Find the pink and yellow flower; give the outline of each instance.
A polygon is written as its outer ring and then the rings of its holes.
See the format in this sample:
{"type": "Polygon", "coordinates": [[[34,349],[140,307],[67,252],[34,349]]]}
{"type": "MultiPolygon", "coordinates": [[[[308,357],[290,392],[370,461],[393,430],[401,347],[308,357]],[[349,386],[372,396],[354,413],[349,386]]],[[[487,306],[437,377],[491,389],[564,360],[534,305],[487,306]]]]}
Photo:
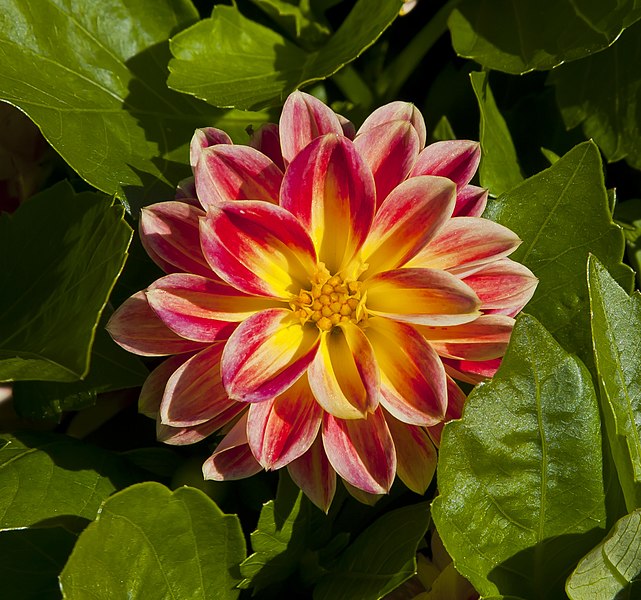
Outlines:
{"type": "Polygon", "coordinates": [[[459,416],[465,396],[452,378],[474,383],[494,374],[509,340],[515,317],[532,295],[537,281],[528,269],[506,258],[521,242],[509,229],[481,218],[488,192],[469,183],[480,161],[479,144],[468,141],[438,142],[425,147],[426,131],[422,116],[412,105],[396,101],[375,111],[356,132],[350,123],[311,96],[297,91],[286,100],[279,125],[265,125],[253,134],[249,146],[234,145],[225,133],[212,128],[197,130],[190,149],[194,178],[180,184],[176,200],[144,208],[139,231],[148,254],[168,274],[124,302],[107,326],[115,340],[126,349],[144,356],[172,355],[151,374],[141,393],[140,410],[158,420],[158,438],[172,444],[192,444],[221,429],[226,434],[202,469],[207,479],[232,479],[287,466],[293,479],[316,504],[326,511],[334,494],[337,474],[350,485],[370,494],[387,493],[396,475],[411,489],[422,494],[432,479],[442,422],[459,416]]]}

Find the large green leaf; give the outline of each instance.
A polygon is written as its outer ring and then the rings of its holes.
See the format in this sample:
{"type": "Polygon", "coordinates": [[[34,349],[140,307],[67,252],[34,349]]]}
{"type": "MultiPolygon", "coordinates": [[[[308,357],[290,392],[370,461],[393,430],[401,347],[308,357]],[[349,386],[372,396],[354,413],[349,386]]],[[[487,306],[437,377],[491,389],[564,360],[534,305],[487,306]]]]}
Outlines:
{"type": "Polygon", "coordinates": [[[567,581],[566,590],[571,600],[620,600],[627,599],[632,600],[641,596],[641,510],[637,510],[620,519],[606,539],[598,545],[583,558],[567,581]]]}
{"type": "Polygon", "coordinates": [[[100,194],[89,192],[76,194],[68,183],[62,182],[30,199],[14,215],[0,214],[0,286],[3,292],[0,298],[0,380],[28,380],[73,381],[83,378],[88,372],[91,349],[97,325],[111,290],[123,266],[132,231],[123,219],[124,210],[100,194]]]}
{"type": "Polygon", "coordinates": [[[113,492],[135,482],[138,478],[138,473],[126,460],[110,452],[62,435],[47,433],[22,433],[14,435],[4,434],[0,437],[0,529],[26,527],[69,516],[94,519],[102,501],[113,492]]]}
{"type": "Polygon", "coordinates": [[[622,289],[597,260],[591,257],[588,263],[588,275],[594,355],[603,399],[602,405],[611,450],[617,469],[619,480],[629,512],[641,506],[641,362],[641,293],[635,292],[631,297],[622,289]]]}
{"type": "Polygon", "coordinates": [[[480,139],[482,155],[479,172],[481,186],[487,188],[495,197],[513,188],[520,183],[523,179],[511,135],[503,118],[497,107],[488,80],[487,72],[474,72],[469,75],[479,105],[480,115],[480,139]]]}
{"type": "Polygon", "coordinates": [[[373,600],[381,598],[416,573],[416,553],[418,544],[424,536],[430,521],[429,506],[424,502],[388,512],[367,528],[340,556],[329,574],[321,579],[314,591],[314,600],[373,600]]]}
{"type": "Polygon", "coordinates": [[[641,169],[641,81],[641,74],[637,67],[641,62],[641,23],[637,23],[622,34],[618,41],[609,48],[579,62],[563,65],[551,73],[549,81],[555,85],[557,101],[566,126],[572,128],[582,124],[585,135],[594,139],[610,162],[625,159],[633,167],[641,169]]]}
{"type": "Polygon", "coordinates": [[[150,4],[144,0],[41,0],[36,7],[21,0],[0,0],[0,97],[23,110],[38,125],[49,142],[84,179],[102,191],[124,197],[136,205],[171,198],[176,182],[189,174],[187,164],[187,145],[195,128],[215,124],[240,136],[248,123],[261,123],[266,116],[213,110],[205,104],[169,90],[166,85],[169,36],[197,19],[197,12],[189,0],[158,0],[150,4]]]}
{"type": "Polygon", "coordinates": [[[550,69],[564,62],[578,59],[605,48],[615,41],[623,29],[641,18],[641,3],[637,0],[464,0],[456,6],[449,20],[449,25],[455,50],[460,55],[475,60],[487,68],[515,74],[538,69],[550,69]]]}
{"type": "Polygon", "coordinates": [[[377,39],[396,17],[402,2],[398,0],[359,0],[336,33],[316,51],[306,51],[275,31],[248,19],[235,7],[217,5],[210,18],[204,20],[175,36],[171,41],[171,50],[175,58],[169,62],[170,75],[168,83],[173,89],[192,94],[218,107],[254,108],[282,102],[290,92],[311,82],[328,77],[358,56],[377,39]]]}
{"type": "Polygon", "coordinates": [[[565,598],[562,584],[578,559],[602,537],[606,523],[599,408],[590,375],[581,362],[563,350],[533,317],[523,314],[517,321],[510,346],[499,371],[491,381],[475,389],[469,397],[461,420],[448,424],[444,432],[439,459],[438,476],[440,495],[433,503],[432,514],[439,533],[457,568],[483,596],[512,595],[528,600],[565,598]]]}
{"type": "Polygon", "coordinates": [[[214,598],[224,600],[238,598],[236,567],[245,556],[245,543],[238,516],[226,515],[203,492],[185,486],[173,492],[158,483],[148,482],[133,486],[114,495],[105,501],[95,522],[89,525],[80,536],[60,578],[63,597],[68,600],[128,598],[209,600],[214,598]]]}
{"type": "Polygon", "coordinates": [[[529,267],[540,280],[535,294],[527,308],[556,338],[566,350],[577,354],[590,367],[593,363],[589,315],[589,302],[585,268],[589,253],[597,256],[627,289],[631,288],[633,274],[631,270],[621,264],[624,248],[624,239],[620,228],[612,222],[603,176],[600,154],[593,142],[586,142],[577,146],[544,171],[530,178],[489,204],[485,216],[506,226],[518,234],[524,242],[511,257],[529,267]]]}

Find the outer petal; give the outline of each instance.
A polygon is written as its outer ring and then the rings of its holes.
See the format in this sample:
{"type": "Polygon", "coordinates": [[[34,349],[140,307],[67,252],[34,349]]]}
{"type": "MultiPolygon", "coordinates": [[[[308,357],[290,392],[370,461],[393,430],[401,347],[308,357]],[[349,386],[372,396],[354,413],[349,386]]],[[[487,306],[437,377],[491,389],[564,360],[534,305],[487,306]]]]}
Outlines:
{"type": "Polygon", "coordinates": [[[114,313],[105,327],[111,336],[120,346],[129,351],[142,356],[159,356],[189,352],[202,349],[204,345],[203,343],[182,338],[167,327],[151,308],[148,304],[144,290],[135,294],[124,302],[114,313]]]}
{"type": "Polygon", "coordinates": [[[195,183],[199,201],[206,207],[233,200],[261,200],[277,204],[279,191],[283,176],[281,171],[271,159],[257,150],[248,146],[234,145],[217,145],[204,150],[195,169],[195,183]]]}
{"type": "Polygon", "coordinates": [[[194,176],[192,176],[179,181],[177,186],[174,200],[189,204],[198,208],[202,208],[202,206],[197,199],[194,176]]]}
{"type": "Polygon", "coordinates": [[[280,170],[284,172],[285,166],[281,151],[279,129],[278,125],[273,123],[265,123],[252,133],[250,138],[249,145],[268,157],[273,161],[280,170]]]}
{"type": "Polygon", "coordinates": [[[483,361],[471,361],[442,358],[447,373],[454,378],[468,383],[475,384],[482,382],[489,378],[493,377],[500,366],[502,358],[496,358],[483,361]]]}
{"type": "Polygon", "coordinates": [[[310,389],[305,376],[303,376],[282,394],[272,400],[251,404],[249,411],[247,432],[249,444],[254,455],[263,468],[276,470],[298,458],[308,450],[317,436],[322,421],[322,410],[316,401],[310,389]]]}
{"type": "Polygon", "coordinates": [[[285,175],[281,191],[281,205],[297,217],[309,232],[317,250],[319,260],[325,264],[331,273],[336,273],[345,267],[361,246],[369,231],[373,218],[375,206],[375,189],[371,172],[350,141],[342,135],[327,135],[317,139],[310,144],[292,161],[285,175]]]}
{"type": "Polygon", "coordinates": [[[316,327],[303,327],[290,310],[284,309],[270,309],[256,314],[244,321],[234,332],[228,341],[223,352],[222,361],[223,384],[230,397],[245,402],[263,401],[271,399],[285,391],[301,376],[315,356],[319,343],[319,333],[316,327]]]}
{"type": "Polygon", "coordinates": [[[388,492],[394,480],[396,468],[396,454],[391,434],[385,421],[382,410],[377,410],[365,419],[348,420],[338,419],[329,414],[324,414],[322,434],[325,451],[332,466],[341,477],[352,485],[370,494],[383,494],[388,492]]]}
{"type": "Polygon", "coordinates": [[[404,268],[380,273],[366,280],[362,289],[367,294],[366,301],[367,311],[372,314],[387,317],[394,320],[423,325],[455,325],[471,321],[480,316],[479,308],[480,302],[473,290],[448,272],[431,269],[409,269],[404,268]]]}
{"type": "Polygon", "coordinates": [[[429,145],[421,152],[409,176],[430,175],[435,175],[449,178],[456,183],[458,187],[462,187],[469,183],[478,168],[481,154],[479,142],[463,140],[453,140],[449,141],[440,141],[429,145]]]}
{"type": "Polygon", "coordinates": [[[213,127],[206,127],[204,128],[196,129],[192,138],[190,145],[190,162],[192,169],[196,167],[203,150],[211,146],[219,144],[232,144],[232,141],[228,134],[221,130],[213,127]]]}
{"type": "Polygon", "coordinates": [[[483,213],[487,204],[488,194],[488,190],[472,185],[466,185],[459,189],[457,195],[456,204],[453,215],[455,217],[463,216],[476,217],[480,217],[483,213]]]}
{"type": "Polygon", "coordinates": [[[378,405],[380,394],[380,374],[372,347],[362,330],[354,323],[346,323],[331,331],[322,334],[319,349],[308,370],[309,383],[315,397],[324,410],[341,419],[362,419],[369,412],[373,412],[378,405]]]}
{"type": "Polygon", "coordinates": [[[381,404],[394,416],[404,422],[416,425],[429,426],[441,421],[444,417],[447,405],[446,378],[444,367],[437,354],[413,327],[381,318],[371,318],[366,333],[372,345],[382,374],[382,393],[381,404]]]}
{"type": "Polygon", "coordinates": [[[337,113],[338,120],[341,125],[342,131],[344,136],[353,141],[356,134],[356,131],[353,123],[348,119],[342,115],[337,113]]]}
{"type": "Polygon", "coordinates": [[[455,204],[456,188],[449,179],[438,177],[416,177],[402,183],[391,192],[376,214],[372,228],[362,248],[361,258],[369,267],[365,276],[401,266],[417,254],[449,219],[455,204]]]}
{"type": "Polygon", "coordinates": [[[508,345],[514,324],[514,319],[501,315],[483,315],[474,321],[460,325],[448,327],[421,326],[417,328],[439,355],[449,358],[476,361],[493,359],[503,356],[508,345]]]}
{"type": "Polygon", "coordinates": [[[316,440],[305,454],[288,465],[288,471],[293,480],[314,504],[327,513],[334,497],[336,486],[336,474],[328,460],[323,447],[321,435],[317,435],[316,440]]]}
{"type": "Polygon", "coordinates": [[[417,158],[420,149],[418,135],[412,125],[406,121],[395,121],[377,126],[358,135],[354,141],[354,145],[369,166],[373,174],[376,187],[377,206],[380,206],[394,188],[407,178],[417,158]]]}
{"type": "Polygon", "coordinates": [[[461,417],[466,398],[465,394],[449,375],[447,378],[448,402],[448,407],[446,413],[445,420],[432,427],[427,428],[427,432],[437,448],[440,446],[441,435],[445,423],[461,417]]]}
{"type": "Polygon", "coordinates": [[[310,277],[316,268],[316,254],[310,238],[296,218],[283,208],[262,202],[243,201],[210,207],[206,217],[201,220],[201,243],[205,257],[216,273],[225,281],[236,288],[247,293],[278,298],[288,300],[300,290],[310,288],[310,277]]]}
{"type": "Polygon", "coordinates": [[[418,267],[438,269],[445,269],[463,278],[483,265],[504,257],[512,252],[520,245],[521,241],[515,233],[503,226],[486,219],[471,217],[457,217],[449,220],[445,225],[423,250],[413,259],[407,263],[406,267],[418,267]]]}
{"type": "Polygon", "coordinates": [[[252,454],[247,441],[246,431],[247,423],[246,413],[234,426],[217,447],[214,453],[203,465],[203,474],[205,479],[221,480],[235,480],[245,478],[257,473],[263,469],[252,454]]]}
{"type": "Polygon", "coordinates": [[[220,359],[223,347],[223,343],[218,343],[202,351],[191,358],[176,370],[168,380],[160,407],[160,417],[163,424],[175,427],[189,427],[209,421],[228,410],[236,402],[229,399],[222,385],[220,370],[220,359]]]}
{"type": "Polygon", "coordinates": [[[437,461],[437,454],[434,445],[423,428],[403,423],[387,413],[385,417],[393,439],[396,451],[397,465],[397,474],[408,488],[418,494],[424,494],[429,486],[435,473],[437,461]]]}
{"type": "Polygon", "coordinates": [[[422,149],[425,145],[427,135],[425,123],[422,114],[413,104],[401,101],[396,101],[387,104],[377,109],[367,117],[358,131],[358,135],[363,134],[381,125],[385,124],[398,120],[402,120],[410,123],[415,129],[419,139],[419,145],[422,149]]]}
{"type": "Polygon", "coordinates": [[[151,418],[156,419],[167,382],[176,369],[186,362],[192,356],[189,354],[183,354],[171,357],[165,360],[152,371],[143,384],[140,394],[138,404],[138,411],[142,414],[151,418]]]}
{"type": "Polygon", "coordinates": [[[482,302],[481,308],[486,311],[514,316],[526,305],[533,295],[539,281],[528,268],[512,260],[505,258],[485,265],[479,270],[463,279],[477,294],[482,302]]]}
{"type": "Polygon", "coordinates": [[[327,134],[342,134],[342,128],[337,115],[327,106],[323,102],[304,92],[297,91],[289,95],[284,104],[279,124],[282,151],[282,155],[286,163],[290,162],[309,144],[317,137],[327,134]]]}
{"type": "Polygon", "coordinates": [[[142,209],[139,228],[142,245],[155,263],[168,273],[179,272],[188,272],[210,277],[215,276],[201,252],[199,232],[199,218],[205,215],[204,211],[186,203],[177,201],[172,201],[155,204],[142,209]]]}

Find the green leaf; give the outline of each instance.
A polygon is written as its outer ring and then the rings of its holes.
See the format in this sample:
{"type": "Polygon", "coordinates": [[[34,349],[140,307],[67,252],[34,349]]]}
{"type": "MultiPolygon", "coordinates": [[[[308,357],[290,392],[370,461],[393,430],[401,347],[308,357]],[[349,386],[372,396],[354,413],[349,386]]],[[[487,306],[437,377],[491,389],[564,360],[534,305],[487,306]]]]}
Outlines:
{"type": "Polygon", "coordinates": [[[115,281],[123,267],[133,230],[123,221],[124,209],[99,194],[88,192],[76,194],[67,182],[62,182],[30,199],[14,215],[0,214],[0,283],[3,293],[0,299],[0,330],[3,334],[0,344],[0,381],[21,380],[74,381],[85,377],[89,370],[90,353],[97,325],[115,281]]]}
{"type": "Polygon", "coordinates": [[[443,115],[439,120],[434,128],[431,133],[433,139],[436,141],[452,140],[456,139],[456,136],[447,116],[443,115]]]}
{"type": "Polygon", "coordinates": [[[588,275],[594,355],[603,399],[602,406],[611,450],[617,469],[619,481],[624,493],[628,512],[641,507],[641,365],[639,358],[641,351],[641,293],[635,292],[630,298],[594,257],[590,257],[588,264],[588,275]]]}
{"type": "Polygon", "coordinates": [[[203,492],[186,486],[173,492],[159,484],[147,481],[121,491],[105,501],[96,520],[83,531],[60,577],[61,589],[66,600],[127,598],[134,597],[154,599],[171,598],[228,600],[238,597],[236,570],[238,564],[245,556],[245,544],[239,520],[235,515],[225,515],[203,492]]]}
{"type": "Polygon", "coordinates": [[[641,74],[636,66],[641,62],[641,23],[637,23],[622,34],[614,45],[579,62],[563,65],[550,74],[549,82],[555,85],[556,97],[566,127],[573,128],[582,124],[585,136],[594,139],[610,162],[624,159],[633,167],[641,170],[641,100],[641,74]]]}
{"type": "Polygon", "coordinates": [[[534,69],[545,70],[550,69],[564,62],[575,60],[604,49],[617,39],[621,32],[641,17],[641,3],[637,0],[495,0],[491,2],[474,0],[463,0],[452,13],[449,20],[453,46],[459,55],[474,59],[486,68],[517,74],[528,72],[534,69]]]}
{"type": "Polygon", "coordinates": [[[430,521],[429,507],[427,503],[420,503],[388,512],[367,528],[340,556],[335,566],[330,573],[321,579],[314,591],[314,600],[372,600],[382,598],[416,573],[416,553],[418,544],[424,536],[430,521]]]}
{"type": "Polygon", "coordinates": [[[567,581],[566,590],[570,600],[617,600],[638,598],[641,594],[641,510],[637,510],[619,520],[605,540],[598,545],[583,558],[567,581]]]}
{"type": "Polygon", "coordinates": [[[626,242],[628,260],[636,272],[637,276],[637,287],[641,287],[641,199],[633,199],[616,205],[614,214],[616,222],[622,227],[626,242]]]}
{"type": "Polygon", "coordinates": [[[57,600],[61,597],[58,581],[58,576],[62,570],[72,550],[77,537],[62,527],[52,527],[50,528],[0,531],[0,581],[2,581],[2,593],[6,598],[26,600],[57,600]]]}
{"type": "Polygon", "coordinates": [[[195,128],[210,124],[232,130],[238,137],[249,123],[260,124],[266,116],[213,110],[205,104],[169,90],[166,85],[169,36],[197,19],[199,15],[189,0],[157,0],[151,9],[149,3],[141,0],[41,0],[36,11],[21,0],[0,0],[0,98],[20,108],[37,124],[49,142],[81,177],[102,191],[126,199],[135,206],[173,197],[176,182],[189,175],[187,145],[195,128]]]}
{"type": "Polygon", "coordinates": [[[289,93],[302,86],[328,77],[357,57],[377,39],[396,17],[402,2],[398,0],[359,0],[339,29],[324,45],[314,52],[306,51],[276,32],[246,18],[235,7],[216,5],[211,18],[202,21],[175,36],[171,41],[171,51],[175,58],[169,62],[169,86],[176,90],[192,94],[218,107],[255,108],[283,102],[289,93]]]}
{"type": "Polygon", "coordinates": [[[533,317],[523,314],[517,321],[510,345],[500,369],[491,381],[474,389],[468,399],[462,419],[446,425],[440,450],[438,475],[440,494],[432,504],[432,514],[439,533],[459,572],[468,579],[483,596],[512,595],[528,600],[564,598],[563,582],[580,557],[602,537],[606,522],[599,408],[589,372],[573,355],[566,353],[533,317]]]}
{"type": "Polygon", "coordinates": [[[485,216],[508,227],[519,235],[524,242],[510,257],[528,266],[540,280],[535,294],[527,308],[555,337],[565,349],[578,355],[589,368],[593,365],[589,316],[589,302],[585,266],[590,252],[598,257],[627,289],[631,287],[632,271],[621,263],[624,247],[624,240],[620,228],[612,222],[604,183],[600,154],[593,142],[586,142],[575,147],[549,168],[530,178],[489,204],[485,216]]]}
{"type": "Polygon", "coordinates": [[[497,196],[513,188],[522,182],[523,178],[511,135],[503,118],[497,107],[485,72],[472,72],[470,78],[480,109],[480,139],[482,155],[479,172],[481,186],[490,190],[493,195],[497,196]]]}
{"type": "Polygon", "coordinates": [[[88,519],[94,519],[102,501],[113,492],[138,480],[138,473],[123,459],[112,453],[59,434],[45,433],[21,433],[15,435],[3,434],[0,438],[0,529],[27,527],[71,515],[88,519]]]}

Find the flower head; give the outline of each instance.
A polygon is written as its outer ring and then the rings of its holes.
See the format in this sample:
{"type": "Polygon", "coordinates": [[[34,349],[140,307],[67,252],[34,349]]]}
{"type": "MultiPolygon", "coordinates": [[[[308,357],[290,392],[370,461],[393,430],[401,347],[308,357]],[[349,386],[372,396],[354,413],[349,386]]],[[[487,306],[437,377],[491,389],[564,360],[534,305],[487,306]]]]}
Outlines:
{"type": "Polygon", "coordinates": [[[206,478],[229,479],[287,466],[294,480],[316,504],[327,510],[335,489],[336,473],[352,486],[370,494],[387,493],[397,473],[410,489],[423,493],[432,476],[442,422],[460,416],[464,395],[452,378],[475,383],[495,373],[510,337],[514,316],[532,296],[537,281],[527,268],[506,258],[521,241],[507,228],[481,218],[488,192],[470,184],[480,158],[479,144],[468,141],[439,142],[425,147],[426,133],[423,117],[412,105],[396,101],[373,112],[355,134],[353,126],[312,96],[297,91],[286,100],[279,125],[265,125],[254,133],[248,146],[236,145],[219,129],[197,130],[190,149],[194,178],[179,185],[177,200],[144,208],[140,225],[141,239],[151,258],[168,273],[121,305],[107,326],[115,340],[130,351],[145,355],[173,355],[151,374],[142,391],[140,411],[157,418],[159,439],[176,444],[193,443],[220,429],[227,433],[203,468],[206,478]]]}

